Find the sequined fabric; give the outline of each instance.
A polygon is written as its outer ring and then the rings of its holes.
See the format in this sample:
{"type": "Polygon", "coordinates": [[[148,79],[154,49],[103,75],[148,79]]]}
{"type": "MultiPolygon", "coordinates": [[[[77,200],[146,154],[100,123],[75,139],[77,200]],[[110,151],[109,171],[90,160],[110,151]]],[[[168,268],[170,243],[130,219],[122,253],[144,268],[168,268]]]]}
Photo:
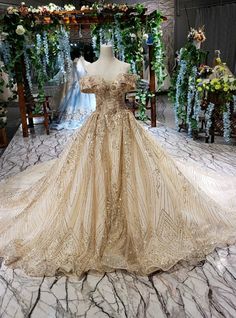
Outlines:
{"type": "Polygon", "coordinates": [[[236,222],[235,214],[236,201],[233,197],[228,205],[227,189],[235,190],[236,181],[202,172],[202,179],[193,167],[184,167],[174,162],[141,126],[124,106],[124,92],[135,88],[135,79],[134,75],[120,74],[114,82],[105,81],[99,77],[84,77],[81,81],[81,89],[85,92],[96,93],[97,109],[75,135],[73,140],[67,147],[60,158],[28,169],[0,184],[0,255],[4,257],[6,264],[14,268],[23,268],[29,275],[40,276],[45,275],[50,276],[59,273],[79,275],[89,270],[108,271],[123,269],[140,274],[149,274],[159,269],[167,270],[181,260],[200,260],[218,245],[233,241],[235,236],[236,222]],[[204,191],[205,177],[214,190],[211,195],[204,191]],[[225,201],[217,199],[224,189],[225,201]],[[224,179],[224,187],[220,184],[224,179]]]}

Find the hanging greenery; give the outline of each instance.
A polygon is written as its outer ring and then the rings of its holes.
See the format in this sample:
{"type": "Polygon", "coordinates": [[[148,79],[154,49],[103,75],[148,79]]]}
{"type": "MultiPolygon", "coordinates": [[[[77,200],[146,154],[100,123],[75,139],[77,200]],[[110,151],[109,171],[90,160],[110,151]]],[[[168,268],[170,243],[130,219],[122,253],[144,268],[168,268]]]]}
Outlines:
{"type": "Polygon", "coordinates": [[[58,7],[52,4],[48,6],[35,8],[26,6],[23,2],[20,7],[8,7],[6,14],[2,17],[0,27],[2,40],[0,49],[2,58],[4,62],[4,70],[9,76],[11,88],[16,83],[27,83],[26,90],[32,91],[34,85],[36,85],[38,92],[38,101],[44,100],[44,88],[47,81],[53,77],[58,70],[56,69],[57,59],[60,58],[66,74],[70,66],[70,48],[69,44],[68,33],[60,23],[58,15],[52,14],[58,7]]]}
{"type": "Polygon", "coordinates": [[[158,92],[160,90],[164,83],[164,81],[167,75],[165,69],[166,69],[165,64],[165,54],[164,45],[162,39],[163,34],[162,30],[161,25],[163,21],[163,17],[161,16],[160,12],[156,11],[154,15],[150,21],[148,21],[149,30],[148,30],[152,37],[154,51],[153,55],[153,59],[151,62],[152,68],[156,74],[157,82],[158,87],[157,88],[158,92]]]}
{"type": "Polygon", "coordinates": [[[187,129],[190,136],[193,130],[198,132],[198,119],[200,110],[198,106],[200,102],[196,87],[196,82],[198,74],[198,68],[205,59],[207,53],[196,47],[196,46],[191,40],[180,50],[179,57],[178,66],[174,75],[173,76],[170,89],[169,96],[173,103],[174,107],[176,126],[178,130],[179,127],[187,129]]]}

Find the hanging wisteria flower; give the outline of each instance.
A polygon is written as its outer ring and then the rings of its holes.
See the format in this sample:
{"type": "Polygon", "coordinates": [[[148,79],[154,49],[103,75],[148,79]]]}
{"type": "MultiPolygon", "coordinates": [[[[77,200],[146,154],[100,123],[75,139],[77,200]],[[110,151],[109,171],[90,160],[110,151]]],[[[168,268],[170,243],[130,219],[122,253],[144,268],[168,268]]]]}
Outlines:
{"type": "Polygon", "coordinates": [[[6,41],[4,42],[2,42],[1,45],[1,51],[3,58],[4,63],[7,67],[8,66],[11,60],[11,53],[10,55],[11,48],[8,42],[6,41]]]}
{"type": "Polygon", "coordinates": [[[116,44],[118,56],[121,61],[124,61],[125,59],[124,50],[124,46],[122,42],[121,30],[119,21],[115,15],[115,19],[114,34],[114,43],[116,44]]]}
{"type": "Polygon", "coordinates": [[[62,73],[66,76],[65,77],[70,74],[71,65],[70,48],[69,33],[63,28],[61,28],[58,39],[59,40],[60,56],[60,61],[62,62],[61,69],[62,73]]]}
{"type": "Polygon", "coordinates": [[[71,4],[66,4],[68,5],[64,5],[64,9],[67,11],[71,11],[75,10],[75,6],[71,4]]]}
{"type": "Polygon", "coordinates": [[[33,88],[31,77],[31,68],[30,61],[27,51],[26,46],[24,49],[24,59],[26,74],[27,81],[30,89],[31,92],[32,90],[32,86],[33,88]]]}
{"type": "Polygon", "coordinates": [[[200,98],[198,90],[196,90],[195,93],[194,108],[193,113],[193,117],[196,121],[197,123],[199,122],[199,118],[201,111],[201,98],[200,98]]]}
{"type": "Polygon", "coordinates": [[[187,105],[187,117],[186,121],[188,125],[188,134],[191,135],[192,129],[193,128],[192,126],[191,115],[193,103],[195,97],[196,87],[195,82],[196,84],[197,71],[197,67],[195,66],[192,67],[191,73],[189,77],[188,84],[187,105]]]}
{"type": "Polygon", "coordinates": [[[234,95],[233,98],[233,108],[235,112],[236,110],[236,95],[234,95]]]}
{"type": "MultiPolygon", "coordinates": [[[[180,110],[183,105],[180,104],[180,99],[182,92],[181,86],[182,86],[185,76],[187,69],[187,63],[185,60],[181,60],[180,63],[180,67],[179,72],[177,77],[176,86],[176,96],[175,103],[174,107],[175,119],[176,128],[178,129],[179,125],[179,113],[181,112],[180,110]]],[[[180,53],[180,57],[182,52],[182,50],[180,53]]]]}
{"type": "Polygon", "coordinates": [[[24,25],[18,25],[15,32],[19,35],[23,35],[26,31],[24,27],[22,26],[24,25]]]}
{"type": "Polygon", "coordinates": [[[230,121],[231,114],[230,107],[230,103],[227,103],[226,106],[226,110],[223,114],[223,119],[224,131],[223,136],[224,134],[224,138],[227,143],[230,142],[231,128],[231,119],[230,121]]]}
{"type": "Polygon", "coordinates": [[[38,55],[40,55],[42,44],[41,35],[40,34],[36,34],[36,50],[38,55]]]}
{"type": "Polygon", "coordinates": [[[208,138],[212,124],[212,117],[213,111],[215,107],[215,104],[213,103],[209,103],[208,107],[207,107],[205,115],[206,125],[206,135],[208,138]]]}
{"type": "Polygon", "coordinates": [[[48,43],[47,34],[45,30],[43,33],[43,45],[44,49],[45,57],[46,64],[49,64],[49,50],[48,43]]]}

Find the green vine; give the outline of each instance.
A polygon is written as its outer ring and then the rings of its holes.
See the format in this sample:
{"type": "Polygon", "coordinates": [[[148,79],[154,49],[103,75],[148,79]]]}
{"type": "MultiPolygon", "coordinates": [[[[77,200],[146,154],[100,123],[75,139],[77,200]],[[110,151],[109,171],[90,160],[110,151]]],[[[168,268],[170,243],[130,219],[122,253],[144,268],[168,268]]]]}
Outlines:
{"type": "Polygon", "coordinates": [[[157,81],[157,86],[158,84],[157,90],[160,90],[164,83],[164,81],[167,75],[165,69],[165,53],[164,46],[162,38],[163,34],[162,32],[161,25],[163,21],[163,17],[161,16],[160,12],[156,11],[154,15],[150,21],[148,21],[148,25],[149,31],[150,32],[152,36],[154,52],[153,53],[153,59],[151,62],[152,68],[154,71],[156,75],[157,81]]]}

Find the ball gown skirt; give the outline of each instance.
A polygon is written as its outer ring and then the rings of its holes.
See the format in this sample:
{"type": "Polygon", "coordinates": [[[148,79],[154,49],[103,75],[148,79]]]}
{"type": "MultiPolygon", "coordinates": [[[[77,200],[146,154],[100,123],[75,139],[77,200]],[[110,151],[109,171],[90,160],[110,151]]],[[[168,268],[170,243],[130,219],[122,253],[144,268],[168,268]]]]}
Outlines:
{"type": "Polygon", "coordinates": [[[89,94],[81,92],[79,81],[86,73],[82,60],[78,59],[72,63],[71,77],[69,81],[65,83],[63,90],[64,90],[61,101],[59,105],[58,110],[59,115],[57,121],[52,124],[51,128],[56,130],[67,129],[76,129],[80,127],[88,116],[95,110],[96,106],[95,94],[89,94]]]}
{"type": "Polygon", "coordinates": [[[201,260],[217,246],[235,241],[236,218],[235,179],[197,170],[192,166],[183,165],[174,161],[135,119],[131,112],[124,108],[123,93],[135,88],[135,75],[121,74],[113,81],[106,81],[98,76],[86,76],[80,81],[82,90],[87,93],[96,93],[97,107],[84,124],[75,134],[72,140],[59,158],[30,168],[0,184],[0,255],[4,257],[7,265],[13,268],[21,268],[30,275],[38,276],[45,275],[49,276],[60,273],[79,275],[86,271],[93,270],[104,272],[116,269],[123,269],[143,275],[149,274],[159,269],[167,270],[180,261],[185,260],[201,260]]]}

